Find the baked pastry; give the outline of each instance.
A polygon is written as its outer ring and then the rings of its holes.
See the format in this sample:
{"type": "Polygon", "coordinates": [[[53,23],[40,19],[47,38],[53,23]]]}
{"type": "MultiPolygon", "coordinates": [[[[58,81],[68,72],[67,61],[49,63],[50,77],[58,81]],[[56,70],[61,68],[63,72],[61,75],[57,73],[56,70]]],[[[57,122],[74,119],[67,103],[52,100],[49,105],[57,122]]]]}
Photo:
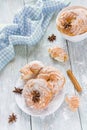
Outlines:
{"type": "Polygon", "coordinates": [[[55,46],[53,47],[48,49],[48,51],[51,57],[56,60],[62,62],[64,62],[68,60],[68,56],[64,49],[61,48],[57,46],[55,46]]]}
{"type": "Polygon", "coordinates": [[[47,82],[43,79],[32,79],[28,81],[24,87],[23,91],[23,95],[27,106],[33,108],[37,110],[45,109],[51,100],[53,96],[52,92],[51,91],[48,87],[48,86],[47,82]]]}
{"type": "Polygon", "coordinates": [[[87,8],[79,6],[71,6],[73,7],[68,7],[62,10],[59,14],[56,22],[57,26],[57,29],[61,32],[70,36],[73,36],[82,34],[86,32],[87,32],[87,8]]]}
{"type": "Polygon", "coordinates": [[[23,80],[26,81],[22,92],[25,102],[28,107],[33,108],[36,110],[42,110],[46,108],[51,101],[56,95],[57,94],[63,89],[65,83],[65,79],[63,75],[62,75],[60,71],[59,72],[56,68],[49,66],[44,66],[41,62],[37,61],[33,61],[31,62],[22,68],[22,69],[19,71],[23,74],[21,75],[23,80]]]}
{"type": "Polygon", "coordinates": [[[65,100],[66,102],[69,106],[69,107],[72,111],[76,111],[78,109],[79,105],[79,98],[77,96],[73,96],[69,98],[68,95],[65,100]]]}
{"type": "Polygon", "coordinates": [[[48,84],[48,86],[54,95],[59,93],[63,88],[65,83],[65,79],[63,75],[62,75],[60,71],[59,72],[56,68],[49,66],[45,66],[47,67],[43,67],[43,68],[39,73],[37,77],[37,78],[46,80],[48,84]]]}
{"type": "Polygon", "coordinates": [[[20,71],[21,73],[21,78],[24,80],[28,80],[35,77],[43,67],[44,65],[39,61],[33,61],[23,67],[20,71]]]}

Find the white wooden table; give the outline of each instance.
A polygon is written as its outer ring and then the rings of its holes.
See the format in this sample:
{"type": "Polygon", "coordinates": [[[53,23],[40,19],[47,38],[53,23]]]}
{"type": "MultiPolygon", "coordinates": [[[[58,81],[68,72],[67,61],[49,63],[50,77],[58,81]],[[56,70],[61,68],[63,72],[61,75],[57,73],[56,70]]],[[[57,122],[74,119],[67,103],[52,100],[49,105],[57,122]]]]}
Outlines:
{"type": "MultiPolygon", "coordinates": [[[[55,22],[56,16],[54,16],[50,23],[48,28],[42,40],[35,46],[30,48],[27,46],[14,46],[16,54],[15,59],[7,65],[4,70],[0,72],[0,130],[87,130],[87,39],[79,43],[72,43],[64,40],[57,31],[55,24],[55,22]],[[67,107],[65,103],[52,115],[49,116],[45,118],[37,118],[26,115],[25,113],[20,110],[16,104],[14,95],[12,91],[19,76],[19,69],[28,62],[32,60],[37,60],[35,59],[40,60],[44,63],[48,64],[52,64],[56,67],[61,70],[66,77],[67,83],[66,82],[67,92],[69,94],[76,94],[76,93],[73,86],[71,82],[68,78],[66,74],[66,70],[70,68],[73,72],[77,78],[83,88],[83,92],[80,96],[80,106],[78,111],[74,113],[70,111],[67,107]],[[69,56],[69,60],[67,63],[63,64],[58,63],[49,58],[49,56],[47,52],[47,48],[52,44],[47,41],[47,37],[53,33],[57,36],[57,43],[62,47],[64,47],[67,52],[69,56]],[[11,124],[10,126],[8,123],[8,116],[13,112],[16,114],[18,119],[17,119],[16,123],[11,124]]],[[[23,4],[30,3],[30,0],[24,0],[26,1],[20,0],[0,0],[0,23],[11,23],[14,15],[17,11],[17,9],[19,9],[25,5],[23,4]]],[[[72,5],[83,5],[87,6],[87,0],[72,0],[72,5]]]]}

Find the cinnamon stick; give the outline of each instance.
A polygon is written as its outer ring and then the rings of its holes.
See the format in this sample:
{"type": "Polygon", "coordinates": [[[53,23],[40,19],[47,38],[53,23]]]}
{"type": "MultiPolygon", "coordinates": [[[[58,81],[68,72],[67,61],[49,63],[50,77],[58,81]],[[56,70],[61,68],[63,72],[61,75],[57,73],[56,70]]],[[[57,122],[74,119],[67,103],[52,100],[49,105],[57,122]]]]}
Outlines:
{"type": "Polygon", "coordinates": [[[79,83],[74,75],[71,70],[67,70],[67,73],[75,88],[78,92],[82,92],[82,89],[79,83]]]}

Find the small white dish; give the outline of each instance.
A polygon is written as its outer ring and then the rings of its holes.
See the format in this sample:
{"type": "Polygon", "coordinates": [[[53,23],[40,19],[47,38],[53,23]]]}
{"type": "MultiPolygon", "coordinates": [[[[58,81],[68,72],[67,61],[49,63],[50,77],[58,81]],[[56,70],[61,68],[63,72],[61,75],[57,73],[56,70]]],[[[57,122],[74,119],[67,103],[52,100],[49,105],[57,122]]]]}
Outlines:
{"type": "Polygon", "coordinates": [[[87,37],[87,32],[79,35],[73,36],[69,36],[60,32],[63,38],[72,42],[79,42],[86,39],[87,37]]]}
{"type": "MultiPolygon", "coordinates": [[[[56,96],[54,98],[50,103],[46,109],[40,111],[36,111],[26,106],[24,99],[22,95],[16,94],[15,95],[16,102],[19,108],[24,112],[29,115],[37,117],[42,117],[43,116],[44,117],[49,115],[53,113],[58,109],[59,109],[59,108],[63,102],[64,101],[65,93],[65,87],[64,85],[64,89],[56,96]]],[[[18,87],[23,88],[24,84],[23,80],[19,79],[18,80],[17,84],[16,82],[16,87],[18,87]]]]}
{"type": "MultiPolygon", "coordinates": [[[[84,33],[79,35],[74,36],[70,36],[63,33],[62,33],[57,29],[59,31],[63,38],[72,42],[79,42],[87,38],[87,32],[84,33]]],[[[56,26],[57,24],[58,18],[60,14],[63,10],[61,10],[58,14],[56,20],[56,26]]]]}

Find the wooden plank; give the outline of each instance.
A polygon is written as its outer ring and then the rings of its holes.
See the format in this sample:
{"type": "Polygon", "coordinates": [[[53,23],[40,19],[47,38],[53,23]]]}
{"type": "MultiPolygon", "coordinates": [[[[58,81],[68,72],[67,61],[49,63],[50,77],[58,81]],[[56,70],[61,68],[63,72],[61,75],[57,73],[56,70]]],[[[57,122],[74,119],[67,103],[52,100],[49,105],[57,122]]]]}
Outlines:
{"type": "Polygon", "coordinates": [[[6,66],[6,68],[1,72],[0,77],[0,116],[1,120],[0,125],[0,129],[7,130],[12,130],[19,129],[23,130],[26,129],[26,130],[30,129],[30,118],[19,109],[16,104],[14,94],[13,95],[12,91],[14,88],[16,82],[19,76],[19,70],[25,63],[26,65],[26,49],[23,45],[22,47],[17,46],[15,47],[16,55],[16,56],[14,60],[6,66]],[[9,114],[11,114],[13,112],[18,115],[16,116],[18,117],[17,122],[12,125],[9,125],[8,122],[8,118],[9,114]]]}
{"type": "MultiPolygon", "coordinates": [[[[27,60],[26,55],[26,46],[16,46],[15,48],[15,52],[16,54],[15,59],[6,66],[0,73],[0,130],[25,130],[23,129],[29,130],[31,129],[30,124],[30,117],[20,110],[16,104],[15,100],[15,96],[13,92],[12,93],[13,88],[14,90],[15,84],[19,76],[19,70],[25,63],[26,65],[27,60]],[[17,122],[12,124],[8,124],[8,117],[13,111],[17,116],[17,122]]],[[[13,19],[14,14],[17,10],[19,8],[24,6],[22,0],[17,0],[13,1],[9,0],[9,1],[4,0],[3,2],[0,2],[0,23],[11,23],[12,17],[13,19]]]]}
{"type": "Polygon", "coordinates": [[[13,18],[14,16],[18,11],[19,10],[23,7],[23,0],[14,0],[16,1],[12,0],[2,0],[4,1],[0,1],[0,24],[8,24],[13,22],[13,18]]]}
{"type": "Polygon", "coordinates": [[[27,6],[29,3],[29,5],[36,2],[36,0],[24,0],[24,2],[27,6]]]}
{"type": "MultiPolygon", "coordinates": [[[[75,75],[77,78],[83,89],[82,95],[80,95],[80,103],[79,114],[81,126],[83,130],[87,130],[87,68],[86,70],[87,66],[87,48],[86,50],[87,46],[86,48],[87,38],[86,40],[76,43],[68,42],[69,52],[71,64],[72,70],[75,75]]],[[[73,0],[72,3],[72,5],[79,5],[87,7],[87,1],[85,0],[84,1],[80,0],[76,1],[77,0],[73,0]]]]}
{"type": "Polygon", "coordinates": [[[26,65],[26,49],[23,45],[22,47],[16,46],[15,48],[16,56],[14,60],[7,65],[5,69],[1,72],[0,77],[0,116],[1,120],[0,125],[0,129],[7,130],[14,130],[18,129],[25,130],[23,129],[29,130],[30,128],[30,117],[23,113],[17,106],[15,100],[14,93],[12,91],[14,88],[16,82],[19,76],[19,70],[25,63],[26,65]],[[8,124],[8,119],[9,113],[10,115],[13,111],[17,116],[17,122],[11,125],[8,124]]]}
{"type": "MultiPolygon", "coordinates": [[[[62,47],[67,51],[67,48],[66,43],[62,38],[58,32],[56,28],[55,22],[56,16],[54,16],[46,32],[44,37],[42,39],[38,44],[31,48],[29,46],[28,51],[28,62],[32,61],[33,60],[38,60],[42,61],[45,65],[51,65],[57,68],[65,75],[66,79],[66,81],[67,81],[65,86],[67,87],[67,92],[65,93],[70,94],[72,94],[70,95],[74,94],[74,90],[73,86],[68,78],[66,74],[66,71],[69,67],[70,69],[70,62],[64,63],[66,64],[59,63],[55,61],[50,58],[48,52],[48,48],[51,46],[58,45],[62,47]],[[53,33],[57,36],[57,38],[56,42],[52,43],[50,43],[47,39],[50,34],[54,34],[53,33]]],[[[68,109],[66,104],[64,102],[63,104],[57,112],[54,112],[56,113],[45,118],[37,118],[33,117],[31,118],[32,122],[32,130],[59,130],[57,129],[62,130],[70,130],[68,129],[74,130],[72,129],[77,130],[81,130],[80,122],[78,112],[74,113],[73,113],[68,109]],[[74,125],[74,129],[73,127],[74,125]]]]}
{"type": "Polygon", "coordinates": [[[73,43],[69,42],[68,45],[69,45],[70,57],[71,61],[72,69],[74,73],[77,78],[83,89],[82,95],[80,95],[80,109],[79,107],[81,122],[82,122],[82,126],[83,130],[86,130],[87,128],[87,68],[86,70],[87,66],[87,44],[86,46],[87,40],[85,40],[79,43],[73,43]]]}

